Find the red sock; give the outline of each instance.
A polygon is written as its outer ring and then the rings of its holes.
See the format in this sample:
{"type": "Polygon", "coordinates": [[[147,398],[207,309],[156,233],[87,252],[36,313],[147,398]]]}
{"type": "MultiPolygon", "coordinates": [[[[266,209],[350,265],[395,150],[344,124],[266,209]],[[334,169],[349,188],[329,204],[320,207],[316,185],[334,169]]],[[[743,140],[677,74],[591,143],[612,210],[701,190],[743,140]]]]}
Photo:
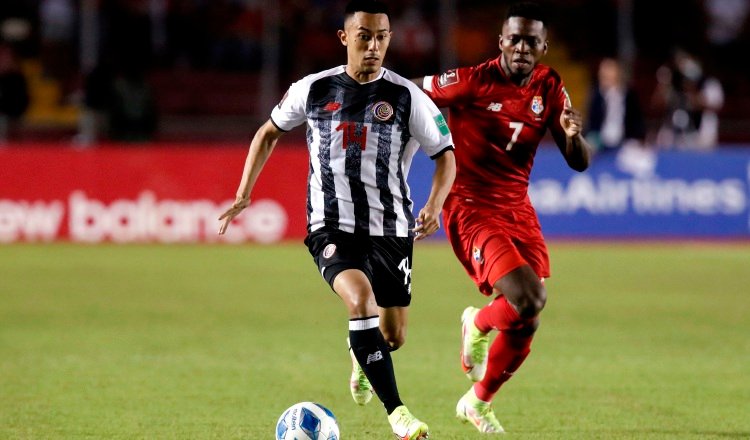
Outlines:
{"type": "Polygon", "coordinates": [[[474,391],[478,398],[483,401],[490,402],[503,383],[510,379],[514,373],[524,361],[530,352],[530,347],[533,337],[533,333],[520,335],[512,331],[509,332],[501,331],[492,343],[489,349],[487,370],[483,379],[474,385],[474,391]]]}
{"type": "Polygon", "coordinates": [[[489,304],[480,310],[476,316],[474,322],[477,328],[482,332],[487,333],[493,329],[502,331],[520,327],[523,323],[518,313],[510,303],[506,300],[505,296],[499,296],[489,304]]]}

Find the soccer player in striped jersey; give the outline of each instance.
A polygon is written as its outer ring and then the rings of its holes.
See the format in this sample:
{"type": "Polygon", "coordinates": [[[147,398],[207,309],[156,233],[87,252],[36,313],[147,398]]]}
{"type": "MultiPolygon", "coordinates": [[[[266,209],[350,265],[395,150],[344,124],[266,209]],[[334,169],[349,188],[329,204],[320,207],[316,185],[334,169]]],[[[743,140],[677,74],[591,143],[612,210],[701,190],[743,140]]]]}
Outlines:
{"type": "Polygon", "coordinates": [[[473,67],[464,67],[416,80],[439,107],[449,107],[449,125],[453,130],[456,142],[457,177],[443,211],[446,232],[456,255],[483,294],[494,299],[482,309],[470,307],[463,311],[461,361],[465,373],[475,383],[459,401],[456,410],[458,419],[472,424],[482,433],[502,433],[503,429],[489,405],[501,385],[510,378],[526,358],[546,300],[546,293],[543,280],[550,276],[548,252],[535,211],[528,196],[529,177],[537,147],[548,129],[570,168],[581,172],[588,167],[590,147],[583,138],[581,114],[573,108],[560,76],[550,67],[536,63],[547,52],[548,44],[543,10],[534,3],[521,3],[510,6],[499,37],[500,56],[473,67]],[[489,346],[489,333],[493,330],[500,332],[489,346]]]}
{"type": "Polygon", "coordinates": [[[305,240],[322,276],[346,305],[349,315],[349,341],[354,370],[350,383],[353,398],[359,404],[366,404],[375,392],[384,405],[393,432],[402,440],[428,438],[428,426],[413,416],[400,399],[390,353],[404,343],[411,294],[412,243],[433,234],[439,227],[439,215],[455,176],[455,162],[452,137],[438,108],[415,84],[382,66],[391,36],[388,11],[383,3],[373,0],[354,0],[346,7],[344,27],[337,35],[347,51],[347,64],[307,76],[291,85],[284,97],[255,135],[251,143],[235,202],[221,217],[220,233],[224,232],[233,218],[249,205],[251,191],[264,164],[283,133],[306,122],[309,156],[309,178],[307,192],[308,235],[305,240]],[[407,179],[412,159],[419,149],[434,159],[435,167],[429,199],[414,217],[407,179]]]}

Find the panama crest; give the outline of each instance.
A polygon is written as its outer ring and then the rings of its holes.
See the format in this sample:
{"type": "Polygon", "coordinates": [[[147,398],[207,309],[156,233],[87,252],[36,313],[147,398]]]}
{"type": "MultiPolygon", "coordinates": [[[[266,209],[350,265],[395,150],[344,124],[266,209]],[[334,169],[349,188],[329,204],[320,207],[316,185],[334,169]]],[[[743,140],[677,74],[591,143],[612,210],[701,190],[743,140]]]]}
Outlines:
{"type": "Polygon", "coordinates": [[[534,113],[538,115],[544,110],[544,106],[542,97],[540,96],[535,96],[532,98],[531,109],[534,113]]]}

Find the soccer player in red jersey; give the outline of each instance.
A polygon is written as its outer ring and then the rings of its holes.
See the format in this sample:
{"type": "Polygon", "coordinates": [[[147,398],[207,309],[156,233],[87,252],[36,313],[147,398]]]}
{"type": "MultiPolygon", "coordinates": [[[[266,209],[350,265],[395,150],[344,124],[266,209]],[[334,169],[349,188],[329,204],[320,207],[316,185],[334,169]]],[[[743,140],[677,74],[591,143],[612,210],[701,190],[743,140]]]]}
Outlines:
{"type": "Polygon", "coordinates": [[[480,432],[501,434],[504,430],[493,413],[490,403],[502,384],[510,378],[526,358],[546,300],[544,279],[550,276],[548,253],[537,216],[528,196],[529,176],[537,148],[548,129],[569,166],[576,171],[584,171],[589,165],[590,147],[582,136],[582,118],[580,112],[574,109],[559,74],[550,67],[537,63],[548,50],[547,31],[542,9],[534,3],[519,3],[510,7],[499,37],[500,56],[472,67],[464,67],[416,80],[439,107],[449,107],[449,127],[454,135],[457,173],[451,194],[444,205],[443,214],[446,232],[456,255],[483,294],[495,298],[482,309],[468,307],[462,315],[461,366],[475,385],[457,402],[457,418],[475,425],[480,432]],[[500,332],[489,346],[489,333],[493,330],[500,332]]]}

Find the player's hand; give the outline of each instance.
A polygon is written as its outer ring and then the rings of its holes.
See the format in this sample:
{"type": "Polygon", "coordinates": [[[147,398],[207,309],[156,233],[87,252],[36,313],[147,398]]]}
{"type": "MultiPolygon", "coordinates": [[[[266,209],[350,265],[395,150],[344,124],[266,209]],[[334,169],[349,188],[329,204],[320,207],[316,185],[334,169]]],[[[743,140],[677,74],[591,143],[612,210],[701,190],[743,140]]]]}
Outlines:
{"type": "Polygon", "coordinates": [[[228,227],[232,220],[244,210],[250,203],[250,197],[237,197],[235,203],[218,218],[221,222],[218,234],[223,235],[226,231],[228,227]]]}
{"type": "Polygon", "coordinates": [[[417,218],[416,219],[416,226],[413,230],[416,235],[415,240],[421,240],[433,234],[440,228],[439,217],[439,210],[432,209],[427,207],[425,207],[420,210],[417,218]]]}
{"type": "Polygon", "coordinates": [[[570,138],[574,137],[581,133],[582,129],[582,116],[579,111],[572,107],[567,107],[562,111],[560,118],[560,123],[565,132],[566,136],[570,138]]]}

